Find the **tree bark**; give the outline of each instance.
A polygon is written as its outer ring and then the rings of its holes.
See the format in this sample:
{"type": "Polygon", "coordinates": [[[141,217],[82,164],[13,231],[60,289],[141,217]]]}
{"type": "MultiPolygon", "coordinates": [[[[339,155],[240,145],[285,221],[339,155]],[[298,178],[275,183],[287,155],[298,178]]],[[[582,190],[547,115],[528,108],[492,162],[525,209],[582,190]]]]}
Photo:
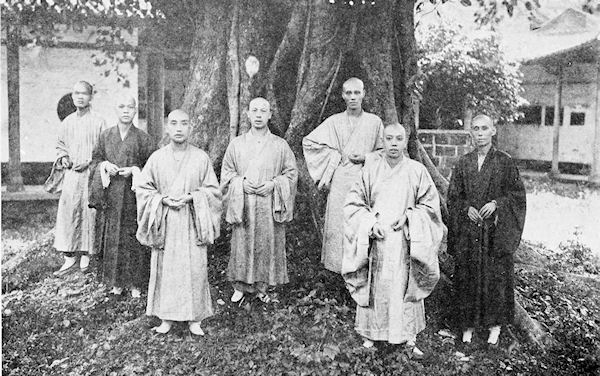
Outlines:
{"type": "Polygon", "coordinates": [[[13,192],[24,190],[23,180],[21,171],[20,138],[20,100],[19,79],[20,65],[19,58],[20,36],[20,26],[16,22],[12,25],[8,25],[7,32],[7,43],[6,47],[7,57],[7,89],[8,93],[9,143],[9,176],[7,190],[13,192]]]}
{"type": "Polygon", "coordinates": [[[228,2],[219,0],[207,0],[202,2],[203,8],[198,14],[198,20],[190,58],[190,79],[184,96],[183,107],[189,114],[195,128],[193,134],[192,141],[208,153],[215,165],[219,166],[229,140],[229,115],[226,79],[227,45],[230,20],[228,2]]]}
{"type": "MultiPolygon", "coordinates": [[[[191,78],[184,100],[184,108],[189,111],[195,125],[194,138],[198,145],[208,151],[217,169],[230,138],[249,129],[243,111],[251,98],[259,95],[268,97],[274,114],[270,127],[284,137],[296,155],[299,169],[299,200],[307,201],[318,236],[322,230],[322,212],[325,205],[325,195],[317,190],[307,171],[302,152],[302,138],[316,127],[327,113],[326,106],[342,81],[349,75],[357,75],[363,79],[368,90],[366,104],[369,110],[381,116],[385,122],[401,121],[409,132],[409,155],[426,166],[441,194],[443,210],[446,216],[445,201],[448,182],[439,172],[418,140],[415,125],[413,104],[416,91],[417,64],[414,31],[414,0],[404,1],[382,0],[371,6],[355,9],[321,0],[304,0],[291,3],[281,0],[272,0],[258,3],[247,0],[220,1],[210,0],[204,2],[204,9],[199,16],[191,60],[191,78]],[[257,56],[261,67],[258,74],[251,79],[241,68],[249,55],[257,56]],[[239,91],[236,96],[237,78],[239,73],[239,91]]],[[[518,307],[517,326],[532,333],[533,338],[539,338],[540,332],[528,319],[518,307]]]]}

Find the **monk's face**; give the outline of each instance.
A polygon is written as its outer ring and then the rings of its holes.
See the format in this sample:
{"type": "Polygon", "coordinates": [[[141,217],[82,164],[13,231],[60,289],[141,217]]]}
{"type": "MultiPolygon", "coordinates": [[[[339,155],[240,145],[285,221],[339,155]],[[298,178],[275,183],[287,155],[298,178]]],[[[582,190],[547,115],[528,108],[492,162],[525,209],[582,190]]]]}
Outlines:
{"type": "Polygon", "coordinates": [[[365,94],[363,86],[358,82],[351,82],[346,83],[343,88],[342,96],[349,110],[360,110],[362,107],[362,102],[364,98],[365,94]]]}
{"type": "Polygon", "coordinates": [[[132,123],[136,113],[137,108],[136,105],[136,101],[131,97],[122,97],[118,102],[116,107],[116,111],[119,121],[123,124],[128,124],[132,123]]]}
{"type": "Polygon", "coordinates": [[[407,142],[406,138],[406,134],[404,128],[399,125],[389,125],[384,128],[383,137],[383,144],[385,153],[387,158],[393,159],[397,159],[401,157],[406,147],[407,142]]]}
{"type": "Polygon", "coordinates": [[[89,105],[92,97],[92,93],[89,90],[85,85],[81,83],[76,83],[73,89],[72,96],[73,104],[79,109],[87,108],[89,105]]]}
{"type": "Polygon", "coordinates": [[[169,114],[167,124],[167,133],[171,141],[175,143],[180,144],[187,142],[188,139],[191,132],[191,125],[188,114],[184,112],[179,110],[175,110],[169,114]]]}
{"type": "Polygon", "coordinates": [[[260,98],[256,98],[250,102],[248,112],[248,116],[251,123],[252,127],[257,129],[261,129],[267,126],[267,124],[271,117],[270,105],[269,102],[264,99],[260,98]]]}
{"type": "Polygon", "coordinates": [[[478,118],[480,119],[475,119],[472,123],[470,131],[473,139],[477,148],[486,147],[492,143],[492,138],[496,133],[496,129],[491,120],[484,118],[478,118]]]}

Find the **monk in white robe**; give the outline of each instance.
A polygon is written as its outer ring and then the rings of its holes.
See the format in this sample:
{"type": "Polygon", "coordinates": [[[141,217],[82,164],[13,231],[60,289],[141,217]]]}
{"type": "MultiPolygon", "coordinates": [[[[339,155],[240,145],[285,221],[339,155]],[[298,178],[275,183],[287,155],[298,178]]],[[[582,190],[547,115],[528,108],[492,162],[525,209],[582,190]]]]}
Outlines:
{"type": "Polygon", "coordinates": [[[365,94],[363,82],[356,78],[351,78],[344,83],[342,95],[348,107],[345,112],[333,115],[326,120],[303,139],[303,151],[308,170],[312,179],[318,184],[319,189],[325,189],[329,188],[323,233],[323,240],[321,261],[325,268],[336,273],[340,273],[343,247],[343,205],[347,194],[355,180],[359,177],[361,167],[365,160],[365,154],[381,148],[381,140],[383,128],[381,119],[377,116],[362,110],[362,101],[365,94]]]}
{"type": "Polygon", "coordinates": [[[406,145],[405,130],[400,124],[386,126],[384,133],[384,151],[367,154],[366,161],[360,177],[349,192],[344,208],[345,243],[342,273],[351,294],[357,303],[355,329],[365,340],[364,347],[373,347],[373,341],[386,341],[393,344],[405,343],[410,356],[422,357],[423,353],[415,345],[417,334],[425,328],[425,317],[423,299],[431,293],[439,278],[439,268],[437,254],[445,228],[441,218],[439,195],[432,179],[423,165],[402,155],[406,145]]]}
{"type": "Polygon", "coordinates": [[[234,292],[231,299],[235,303],[241,300],[245,293],[257,293],[257,297],[265,303],[271,301],[267,291],[268,286],[284,284],[289,281],[287,267],[285,240],[285,223],[292,221],[298,171],[294,155],[286,141],[270,132],[267,125],[271,115],[269,102],[262,98],[254,98],[249,105],[248,114],[252,127],[247,133],[237,137],[228,146],[223,160],[221,174],[221,187],[226,196],[227,206],[226,221],[232,225],[231,252],[227,274],[229,280],[233,282],[234,292]]]}
{"type": "Polygon", "coordinates": [[[147,315],[159,317],[162,321],[161,326],[152,329],[159,333],[168,333],[173,321],[187,321],[191,332],[197,335],[204,335],[199,322],[213,314],[208,281],[207,262],[207,245],[212,244],[219,235],[221,212],[221,196],[218,182],[208,155],[203,151],[187,143],[191,128],[188,114],[181,110],[175,110],[169,115],[166,129],[170,139],[170,143],[152,154],[143,169],[136,190],[138,213],[138,230],[136,235],[141,244],[152,247],[150,278],[148,290],[147,315]]]}
{"type": "Polygon", "coordinates": [[[78,254],[80,258],[79,268],[85,272],[89,267],[89,255],[94,253],[94,243],[95,209],[88,208],[88,188],[89,166],[92,159],[92,152],[105,126],[105,120],[90,110],[90,104],[93,93],[93,88],[88,82],[80,81],[74,87],[72,95],[74,105],[77,109],[75,113],[68,116],[62,122],[58,138],[56,168],[64,169],[64,179],[62,185],[62,192],[59,200],[55,232],[54,246],[59,252],[63,252],[65,260],[61,268],[53,274],[61,276],[75,270],[78,254]]]}

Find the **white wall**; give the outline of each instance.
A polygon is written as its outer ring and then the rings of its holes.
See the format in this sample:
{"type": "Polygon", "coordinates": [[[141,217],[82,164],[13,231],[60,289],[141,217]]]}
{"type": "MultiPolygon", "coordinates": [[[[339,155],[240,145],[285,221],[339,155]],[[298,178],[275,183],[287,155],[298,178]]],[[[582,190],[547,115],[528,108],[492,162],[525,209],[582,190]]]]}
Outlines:
{"type": "MultiPolygon", "coordinates": [[[[125,91],[137,98],[138,79],[136,66],[132,69],[128,64],[121,69],[127,73],[131,88],[123,88],[122,84],[117,82],[114,72],[107,77],[102,73],[111,67],[95,67],[91,55],[100,51],[88,49],[29,47],[22,47],[20,51],[20,103],[21,161],[26,162],[41,162],[52,161],[55,156],[56,136],[60,123],[56,110],[58,102],[62,96],[70,92],[75,82],[85,80],[93,84],[97,93],[92,102],[92,108],[106,119],[108,125],[115,125],[117,120],[114,109],[114,99],[117,94],[125,91]]],[[[0,145],[1,162],[8,162],[8,103],[6,73],[6,45],[1,46],[1,82],[0,89],[1,103],[0,111],[2,143],[0,145]]],[[[85,38],[84,34],[78,34],[79,38],[85,38]]]]}

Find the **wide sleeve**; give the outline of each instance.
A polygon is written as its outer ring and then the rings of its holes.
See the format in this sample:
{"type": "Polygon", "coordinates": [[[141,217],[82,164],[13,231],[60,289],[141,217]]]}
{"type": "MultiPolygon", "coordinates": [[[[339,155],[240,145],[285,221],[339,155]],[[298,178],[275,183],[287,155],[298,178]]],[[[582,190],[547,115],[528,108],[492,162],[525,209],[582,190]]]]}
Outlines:
{"type": "Polygon", "coordinates": [[[162,203],[162,199],[167,196],[159,191],[157,178],[158,168],[158,158],[154,158],[155,154],[149,158],[142,171],[135,187],[137,206],[137,215],[138,227],[136,237],[141,244],[157,249],[162,249],[164,246],[166,231],[166,216],[168,209],[162,203]]]}
{"type": "Polygon", "coordinates": [[[463,168],[462,158],[453,169],[447,195],[447,204],[449,217],[448,220],[448,243],[447,252],[451,255],[455,256],[458,252],[457,246],[457,240],[460,236],[461,226],[462,222],[466,219],[469,206],[466,191],[464,175],[464,166],[463,168]]]}
{"type": "Polygon", "coordinates": [[[227,223],[234,224],[242,223],[244,206],[243,176],[239,175],[235,155],[235,146],[232,141],[227,148],[222,162],[221,173],[221,182],[220,189],[227,207],[225,219],[227,223]]]}
{"type": "Polygon", "coordinates": [[[432,179],[426,169],[422,166],[416,195],[415,206],[407,209],[407,226],[408,232],[407,237],[409,241],[410,261],[408,284],[404,300],[412,302],[420,301],[430,295],[439,280],[440,276],[438,253],[446,228],[442,220],[439,194],[432,179]]]}
{"type": "MultiPolygon", "coordinates": [[[[90,208],[103,209],[106,204],[104,194],[103,173],[102,169],[103,167],[102,162],[106,161],[104,135],[101,134],[92,151],[92,158],[89,166],[88,187],[88,205],[90,208]]],[[[104,172],[104,179],[110,179],[104,172]]]]}
{"type": "Polygon", "coordinates": [[[524,226],[526,211],[526,192],[517,167],[512,159],[508,157],[503,162],[503,167],[501,195],[493,199],[497,201],[497,213],[498,219],[495,244],[498,255],[513,254],[516,250],[520,242],[524,226]]]}
{"type": "Polygon", "coordinates": [[[361,173],[360,179],[355,182],[347,195],[344,207],[344,231],[341,273],[350,294],[359,306],[369,306],[371,279],[369,250],[371,245],[370,236],[371,231],[377,220],[376,213],[372,213],[369,195],[370,188],[367,170],[370,163],[366,163],[361,173]]]}
{"type": "Polygon", "coordinates": [[[222,208],[222,197],[218,181],[210,161],[207,156],[203,167],[205,172],[202,177],[198,188],[190,193],[192,197],[192,208],[193,222],[196,234],[196,240],[198,245],[213,244],[220,234],[220,224],[222,208]]]}
{"type": "Polygon", "coordinates": [[[279,175],[274,178],[273,206],[273,217],[276,222],[282,223],[291,221],[293,219],[294,207],[297,186],[298,172],[295,156],[287,143],[284,142],[283,153],[283,167],[279,175]]]}
{"type": "Polygon", "coordinates": [[[304,156],[308,171],[314,182],[322,185],[330,183],[335,171],[342,159],[341,151],[337,149],[335,140],[332,135],[333,121],[329,118],[316,128],[304,138],[302,143],[304,156]]]}

